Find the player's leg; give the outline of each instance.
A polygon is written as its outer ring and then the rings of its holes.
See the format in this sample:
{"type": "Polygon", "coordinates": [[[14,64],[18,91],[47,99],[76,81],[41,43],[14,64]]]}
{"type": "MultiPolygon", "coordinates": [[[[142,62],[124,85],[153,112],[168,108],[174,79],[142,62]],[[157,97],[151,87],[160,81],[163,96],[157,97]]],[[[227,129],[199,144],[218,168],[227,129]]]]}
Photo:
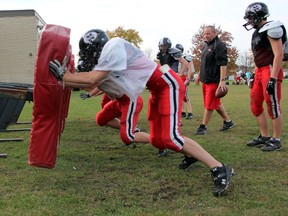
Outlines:
{"type": "Polygon", "coordinates": [[[166,149],[166,143],[164,142],[162,142],[162,131],[160,128],[162,127],[161,118],[159,114],[158,115],[159,102],[157,97],[153,95],[151,95],[149,96],[148,105],[148,118],[150,130],[150,142],[152,145],[160,150],[162,150],[166,149]]]}
{"type": "Polygon", "coordinates": [[[189,91],[189,86],[186,86],[186,90],[185,94],[186,102],[184,101],[183,107],[185,107],[187,111],[187,117],[186,115],[185,119],[193,119],[194,117],[192,109],[191,101],[190,99],[188,89],[189,91]]]}
{"type": "MultiPolygon", "coordinates": [[[[152,95],[151,99],[159,97],[158,110],[156,110],[156,106],[152,108],[154,112],[152,117],[156,118],[156,114],[161,116],[161,137],[167,147],[177,152],[181,152],[187,156],[191,156],[201,161],[209,167],[210,167],[215,187],[213,193],[216,197],[225,192],[230,182],[230,178],[234,173],[233,169],[219,162],[206,151],[196,142],[191,139],[182,136],[179,129],[179,118],[181,118],[181,111],[183,100],[184,90],[185,92],[184,84],[176,74],[169,71],[162,71],[161,80],[159,80],[157,69],[156,70],[150,79],[147,86],[150,90],[152,95]],[[156,80],[158,82],[151,82],[156,80]]],[[[151,136],[153,138],[152,133],[151,136]]]]}
{"type": "MultiPolygon", "coordinates": [[[[175,145],[175,147],[178,147],[185,156],[191,156],[207,165],[211,170],[214,182],[214,188],[213,195],[218,196],[225,192],[230,182],[231,177],[234,173],[234,169],[227,166],[218,161],[196,142],[189,138],[182,136],[177,125],[173,120],[177,120],[177,114],[173,119],[174,114],[173,111],[178,111],[178,115],[180,119],[181,112],[180,108],[182,107],[182,100],[179,101],[180,96],[177,103],[177,96],[170,94],[170,102],[169,100],[170,108],[170,125],[169,130],[166,128],[163,129],[163,134],[166,138],[166,132],[171,131],[168,133],[174,136],[171,140],[175,145]],[[182,142],[184,137],[184,143],[182,142]],[[180,146],[182,145],[182,149],[180,146]],[[176,125],[176,127],[173,126],[176,125]]],[[[172,91],[169,88],[169,93],[174,92],[177,94],[181,95],[182,91],[181,90],[181,84],[178,93],[177,90],[172,91]]],[[[165,122],[168,119],[162,116],[165,122]]],[[[167,97],[165,94],[161,94],[162,96],[167,97]]],[[[166,145],[168,146],[171,144],[169,143],[166,145]]],[[[175,78],[176,82],[178,80],[175,78]]],[[[165,108],[167,105],[165,103],[165,108]]],[[[164,126],[164,124],[161,125],[164,126]]],[[[163,119],[162,122],[163,124],[163,119]]]]}
{"type": "Polygon", "coordinates": [[[123,142],[127,145],[131,144],[132,142],[143,143],[149,143],[149,141],[150,137],[148,133],[142,132],[141,131],[136,133],[134,132],[139,118],[140,113],[143,107],[143,100],[141,96],[138,97],[136,102],[131,101],[128,96],[124,95],[122,98],[118,99],[120,107],[121,113],[120,126],[121,124],[120,131],[120,136],[123,142]]]}
{"type": "Polygon", "coordinates": [[[251,111],[256,118],[259,128],[260,135],[256,138],[250,141],[248,141],[246,145],[252,147],[260,147],[262,146],[270,139],[269,134],[269,130],[267,118],[265,113],[264,110],[263,104],[264,100],[264,94],[263,88],[261,82],[261,78],[262,74],[259,70],[258,67],[255,71],[254,80],[252,87],[250,91],[250,107],[251,111]]]}
{"type": "Polygon", "coordinates": [[[100,126],[104,126],[106,125],[116,129],[120,129],[120,123],[118,119],[117,118],[122,115],[121,114],[118,102],[119,101],[114,100],[110,101],[103,106],[102,110],[99,111],[96,115],[95,119],[96,123],[100,126]]]}
{"type": "MultiPolygon", "coordinates": [[[[281,101],[281,85],[283,77],[283,70],[281,69],[278,74],[276,85],[273,93],[269,95],[268,93],[267,95],[266,89],[263,93],[269,115],[272,121],[272,126],[273,132],[272,136],[261,149],[264,151],[268,151],[281,150],[282,148],[281,142],[282,122],[282,115],[280,103],[281,101]]],[[[271,69],[270,67],[264,67],[262,71],[262,82],[265,87],[269,81],[270,77],[271,69]]]]}

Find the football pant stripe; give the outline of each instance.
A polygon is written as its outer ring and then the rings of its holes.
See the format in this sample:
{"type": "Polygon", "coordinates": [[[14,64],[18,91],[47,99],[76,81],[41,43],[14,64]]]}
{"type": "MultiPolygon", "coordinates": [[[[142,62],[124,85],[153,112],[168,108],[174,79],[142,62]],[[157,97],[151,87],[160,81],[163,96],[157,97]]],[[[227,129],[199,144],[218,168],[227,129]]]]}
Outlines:
{"type": "Polygon", "coordinates": [[[184,140],[182,136],[179,133],[179,126],[178,122],[179,122],[178,116],[179,108],[179,86],[177,80],[169,73],[165,73],[163,77],[163,78],[170,88],[170,99],[171,97],[170,104],[170,114],[171,112],[170,119],[170,138],[174,144],[178,146],[181,150],[182,149],[184,144],[184,140]]]}

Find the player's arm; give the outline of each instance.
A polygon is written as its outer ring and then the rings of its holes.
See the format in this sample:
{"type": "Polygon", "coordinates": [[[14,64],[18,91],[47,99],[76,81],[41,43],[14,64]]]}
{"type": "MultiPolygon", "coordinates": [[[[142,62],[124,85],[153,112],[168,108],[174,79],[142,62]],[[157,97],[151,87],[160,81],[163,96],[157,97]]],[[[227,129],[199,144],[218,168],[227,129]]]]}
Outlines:
{"type": "Polygon", "coordinates": [[[227,69],[227,66],[220,66],[220,81],[218,87],[218,88],[227,89],[226,83],[225,81],[227,69]]]}
{"type": "Polygon", "coordinates": [[[184,74],[184,72],[187,68],[188,72],[188,75],[186,80],[184,84],[187,85],[191,84],[190,83],[190,81],[192,74],[192,70],[191,66],[188,62],[183,56],[182,52],[178,49],[176,48],[172,48],[169,50],[169,54],[175,59],[179,61],[182,65],[181,69],[179,73],[180,75],[184,74]]]}
{"type": "Polygon", "coordinates": [[[80,97],[84,100],[91,97],[96,96],[98,96],[104,93],[97,87],[95,87],[95,88],[90,91],[91,92],[84,93],[80,93],[80,97]]]}
{"type": "Polygon", "coordinates": [[[79,85],[79,87],[85,85],[87,86],[87,88],[91,87],[95,87],[102,83],[106,78],[108,74],[111,71],[90,71],[92,72],[88,72],[74,73],[75,74],[69,73],[65,73],[62,79],[65,82],[70,83],[75,85],[79,85]]]}
{"type": "Polygon", "coordinates": [[[80,88],[88,88],[92,89],[100,84],[105,80],[107,76],[110,71],[104,71],[96,70],[89,72],[73,73],[73,74],[67,71],[67,60],[65,57],[62,63],[61,63],[56,59],[55,59],[49,63],[49,68],[52,73],[58,80],[63,81],[67,84],[65,85],[69,87],[80,88]]]}
{"type": "Polygon", "coordinates": [[[282,43],[282,39],[272,39],[272,38],[268,36],[268,39],[271,45],[274,56],[272,70],[271,68],[271,73],[269,81],[266,87],[266,92],[270,95],[274,95],[275,93],[276,86],[278,74],[281,68],[282,64],[283,54],[282,43]]]}
{"type": "Polygon", "coordinates": [[[271,73],[271,78],[277,79],[279,71],[280,71],[282,63],[283,56],[282,39],[278,39],[276,40],[269,37],[268,38],[268,39],[271,45],[274,56],[273,63],[273,65],[271,73]]]}
{"type": "Polygon", "coordinates": [[[89,92],[90,97],[102,95],[104,93],[97,87],[96,87],[89,92]]]}
{"type": "Polygon", "coordinates": [[[195,85],[199,85],[200,81],[200,70],[197,75],[197,76],[194,81],[195,85]]]}
{"type": "Polygon", "coordinates": [[[273,54],[274,54],[273,65],[271,73],[271,78],[276,80],[280,69],[281,69],[283,57],[282,37],[283,37],[284,31],[282,27],[283,24],[279,21],[270,21],[272,22],[267,22],[259,31],[259,33],[265,32],[266,30],[267,34],[267,37],[269,41],[272,48],[273,54]]]}
{"type": "MultiPolygon", "coordinates": [[[[188,73],[188,76],[189,80],[191,80],[192,77],[195,72],[195,69],[192,57],[191,55],[187,55],[185,58],[186,60],[189,64],[191,68],[191,72],[190,77],[188,73]]],[[[189,74],[189,71],[188,72],[189,74]]]]}
{"type": "Polygon", "coordinates": [[[184,83],[185,85],[189,85],[190,83],[190,82],[192,75],[192,68],[190,63],[189,65],[189,62],[184,58],[182,57],[178,60],[182,65],[181,69],[180,74],[184,74],[184,71],[187,69],[188,70],[187,73],[186,81],[184,83]]]}

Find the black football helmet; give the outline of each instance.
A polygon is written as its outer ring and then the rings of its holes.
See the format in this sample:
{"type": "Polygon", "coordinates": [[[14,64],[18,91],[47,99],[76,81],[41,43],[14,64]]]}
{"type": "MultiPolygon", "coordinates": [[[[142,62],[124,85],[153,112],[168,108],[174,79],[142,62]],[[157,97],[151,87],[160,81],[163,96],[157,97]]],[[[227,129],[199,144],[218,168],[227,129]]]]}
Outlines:
{"type": "Polygon", "coordinates": [[[160,51],[165,52],[167,52],[170,47],[171,49],[172,44],[170,39],[166,37],[162,38],[161,38],[158,45],[160,51]]]}
{"type": "Polygon", "coordinates": [[[109,38],[107,34],[103,31],[99,29],[93,29],[88,31],[80,38],[79,45],[79,50],[80,48],[79,54],[79,58],[78,65],[77,67],[80,72],[84,72],[84,71],[88,72],[92,70],[95,65],[98,64],[98,60],[100,56],[103,47],[109,40],[109,38]]]}
{"type": "Polygon", "coordinates": [[[269,15],[270,15],[268,9],[267,5],[261,2],[255,2],[251,4],[246,8],[244,19],[248,22],[243,25],[247,31],[251,30],[253,28],[257,28],[257,27],[262,20],[266,20],[269,15]],[[248,28],[248,26],[251,26],[251,28],[248,28]]]}
{"type": "Polygon", "coordinates": [[[182,53],[184,52],[184,48],[181,44],[177,44],[176,43],[175,48],[179,49],[182,53]]]}

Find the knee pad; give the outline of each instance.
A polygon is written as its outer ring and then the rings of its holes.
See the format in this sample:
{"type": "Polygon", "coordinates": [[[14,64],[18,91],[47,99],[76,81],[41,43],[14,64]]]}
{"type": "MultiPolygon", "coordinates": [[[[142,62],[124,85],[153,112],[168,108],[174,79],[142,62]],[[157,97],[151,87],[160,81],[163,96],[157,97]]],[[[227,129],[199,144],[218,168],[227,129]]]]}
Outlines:
{"type": "Polygon", "coordinates": [[[134,138],[134,134],[131,133],[129,136],[126,132],[126,130],[121,130],[120,128],[120,137],[122,141],[123,141],[125,145],[129,145],[133,142],[134,138]]]}
{"type": "Polygon", "coordinates": [[[159,137],[151,136],[151,133],[150,135],[150,143],[155,147],[161,150],[165,149],[166,148],[165,141],[160,138],[162,137],[159,137]]]}
{"type": "Polygon", "coordinates": [[[263,113],[264,109],[263,107],[258,107],[260,108],[255,107],[251,107],[251,110],[254,116],[256,116],[256,117],[263,113]]]}
{"type": "Polygon", "coordinates": [[[108,123],[106,119],[102,117],[103,116],[99,113],[97,113],[95,117],[95,121],[97,125],[101,126],[101,127],[106,125],[108,123]]]}

